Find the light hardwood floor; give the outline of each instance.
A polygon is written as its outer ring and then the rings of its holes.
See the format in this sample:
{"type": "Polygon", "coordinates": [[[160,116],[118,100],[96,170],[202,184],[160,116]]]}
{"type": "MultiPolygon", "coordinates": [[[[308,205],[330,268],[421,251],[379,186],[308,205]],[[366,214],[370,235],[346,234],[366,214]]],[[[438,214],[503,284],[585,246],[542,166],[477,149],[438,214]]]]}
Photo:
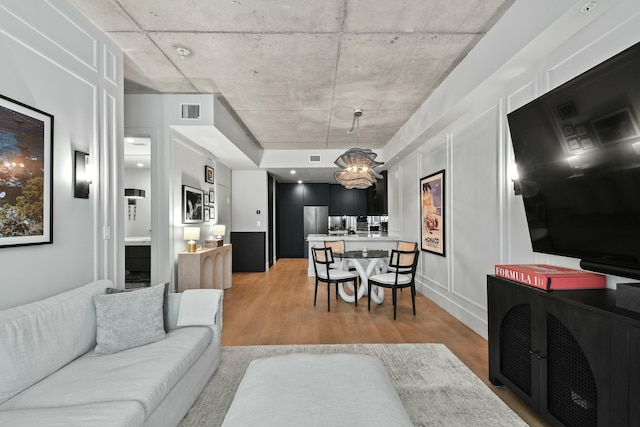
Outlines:
{"type": "MultiPolygon", "coordinates": [[[[233,273],[233,287],[225,291],[224,300],[222,346],[307,344],[384,343],[443,343],[517,413],[531,426],[547,426],[544,421],[508,389],[493,387],[488,380],[488,352],[487,341],[424,296],[418,293],[416,300],[416,317],[412,315],[410,294],[408,290],[398,294],[399,303],[397,317],[394,322],[390,290],[386,290],[384,303],[380,305],[372,303],[371,311],[367,312],[367,298],[362,298],[357,307],[340,299],[336,300],[333,285],[331,289],[331,312],[327,312],[327,289],[325,283],[319,285],[317,306],[313,306],[314,290],[314,279],[307,276],[307,259],[280,259],[267,273],[233,273]]],[[[480,286],[484,284],[484,278],[479,278],[480,286]]]]}

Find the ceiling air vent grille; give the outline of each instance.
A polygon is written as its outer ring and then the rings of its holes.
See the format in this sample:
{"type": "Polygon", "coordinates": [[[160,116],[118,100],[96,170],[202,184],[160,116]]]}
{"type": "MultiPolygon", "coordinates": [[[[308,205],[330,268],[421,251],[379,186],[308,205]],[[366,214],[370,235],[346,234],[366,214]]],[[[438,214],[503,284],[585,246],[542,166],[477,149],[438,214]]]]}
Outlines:
{"type": "Polygon", "coordinates": [[[313,154],[309,155],[309,162],[312,163],[317,163],[321,162],[321,156],[317,154],[313,154]]]}
{"type": "Polygon", "coordinates": [[[200,118],[200,104],[181,104],[181,119],[197,120],[201,119],[200,118]]]}

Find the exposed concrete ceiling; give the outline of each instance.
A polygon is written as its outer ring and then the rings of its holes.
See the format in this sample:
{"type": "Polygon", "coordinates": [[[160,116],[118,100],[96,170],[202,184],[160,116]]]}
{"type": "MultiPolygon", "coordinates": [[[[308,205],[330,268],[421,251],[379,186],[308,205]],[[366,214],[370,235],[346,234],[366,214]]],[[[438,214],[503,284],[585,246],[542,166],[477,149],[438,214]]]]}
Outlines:
{"type": "Polygon", "coordinates": [[[259,145],[266,150],[293,149],[346,149],[355,145],[357,137],[346,133],[351,127],[355,107],[365,110],[360,122],[360,147],[381,149],[483,36],[515,0],[116,0],[71,0],[82,12],[113,39],[125,52],[125,93],[212,93],[224,97],[259,145]],[[192,53],[182,58],[176,47],[186,48],[192,53]]]}

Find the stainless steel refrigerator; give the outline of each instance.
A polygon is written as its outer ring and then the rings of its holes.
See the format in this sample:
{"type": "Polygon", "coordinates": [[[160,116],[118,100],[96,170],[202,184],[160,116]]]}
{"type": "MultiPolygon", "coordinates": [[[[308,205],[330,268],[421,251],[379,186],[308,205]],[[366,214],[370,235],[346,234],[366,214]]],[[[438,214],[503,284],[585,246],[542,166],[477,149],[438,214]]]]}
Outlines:
{"type": "Polygon", "coordinates": [[[304,206],[304,254],[305,258],[308,258],[308,246],[307,238],[309,234],[328,234],[328,206],[304,206]]]}

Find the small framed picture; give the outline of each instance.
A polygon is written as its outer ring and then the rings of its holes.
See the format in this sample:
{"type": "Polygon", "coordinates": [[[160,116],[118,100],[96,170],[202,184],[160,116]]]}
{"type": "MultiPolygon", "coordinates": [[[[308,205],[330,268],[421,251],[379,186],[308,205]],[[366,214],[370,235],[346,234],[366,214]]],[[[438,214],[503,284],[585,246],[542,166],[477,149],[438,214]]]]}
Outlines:
{"type": "Polygon", "coordinates": [[[569,102],[564,103],[557,106],[557,110],[559,118],[563,120],[569,119],[570,118],[576,115],[576,110],[574,105],[573,102],[569,101],[569,102]]]}
{"type": "Polygon", "coordinates": [[[575,135],[575,131],[572,125],[570,124],[566,124],[568,125],[563,125],[563,132],[565,137],[570,137],[575,135]]]}
{"type": "Polygon", "coordinates": [[[204,209],[204,221],[206,222],[210,220],[210,209],[206,207],[204,209]]]}
{"type": "Polygon", "coordinates": [[[215,201],[215,194],[214,190],[209,190],[209,205],[213,206],[215,201]]]}
{"type": "Polygon", "coordinates": [[[582,137],[590,134],[589,128],[587,123],[580,123],[575,126],[575,131],[578,137],[582,137]]]}
{"type": "Polygon", "coordinates": [[[583,148],[586,149],[590,149],[594,147],[591,138],[587,137],[580,139],[580,144],[581,142],[583,148]]]}
{"type": "Polygon", "coordinates": [[[214,170],[212,167],[208,166],[205,165],[205,182],[211,184],[215,183],[214,182],[214,170]]]}
{"type": "Polygon", "coordinates": [[[208,194],[204,194],[204,206],[208,206],[209,204],[209,196],[208,194]]]}
{"type": "Polygon", "coordinates": [[[568,145],[571,150],[576,150],[581,148],[580,144],[576,138],[571,138],[567,140],[568,145]]]}
{"type": "Polygon", "coordinates": [[[558,117],[563,120],[569,119],[574,116],[576,115],[576,108],[573,104],[573,102],[569,101],[559,105],[555,108],[558,110],[558,117]]]}

